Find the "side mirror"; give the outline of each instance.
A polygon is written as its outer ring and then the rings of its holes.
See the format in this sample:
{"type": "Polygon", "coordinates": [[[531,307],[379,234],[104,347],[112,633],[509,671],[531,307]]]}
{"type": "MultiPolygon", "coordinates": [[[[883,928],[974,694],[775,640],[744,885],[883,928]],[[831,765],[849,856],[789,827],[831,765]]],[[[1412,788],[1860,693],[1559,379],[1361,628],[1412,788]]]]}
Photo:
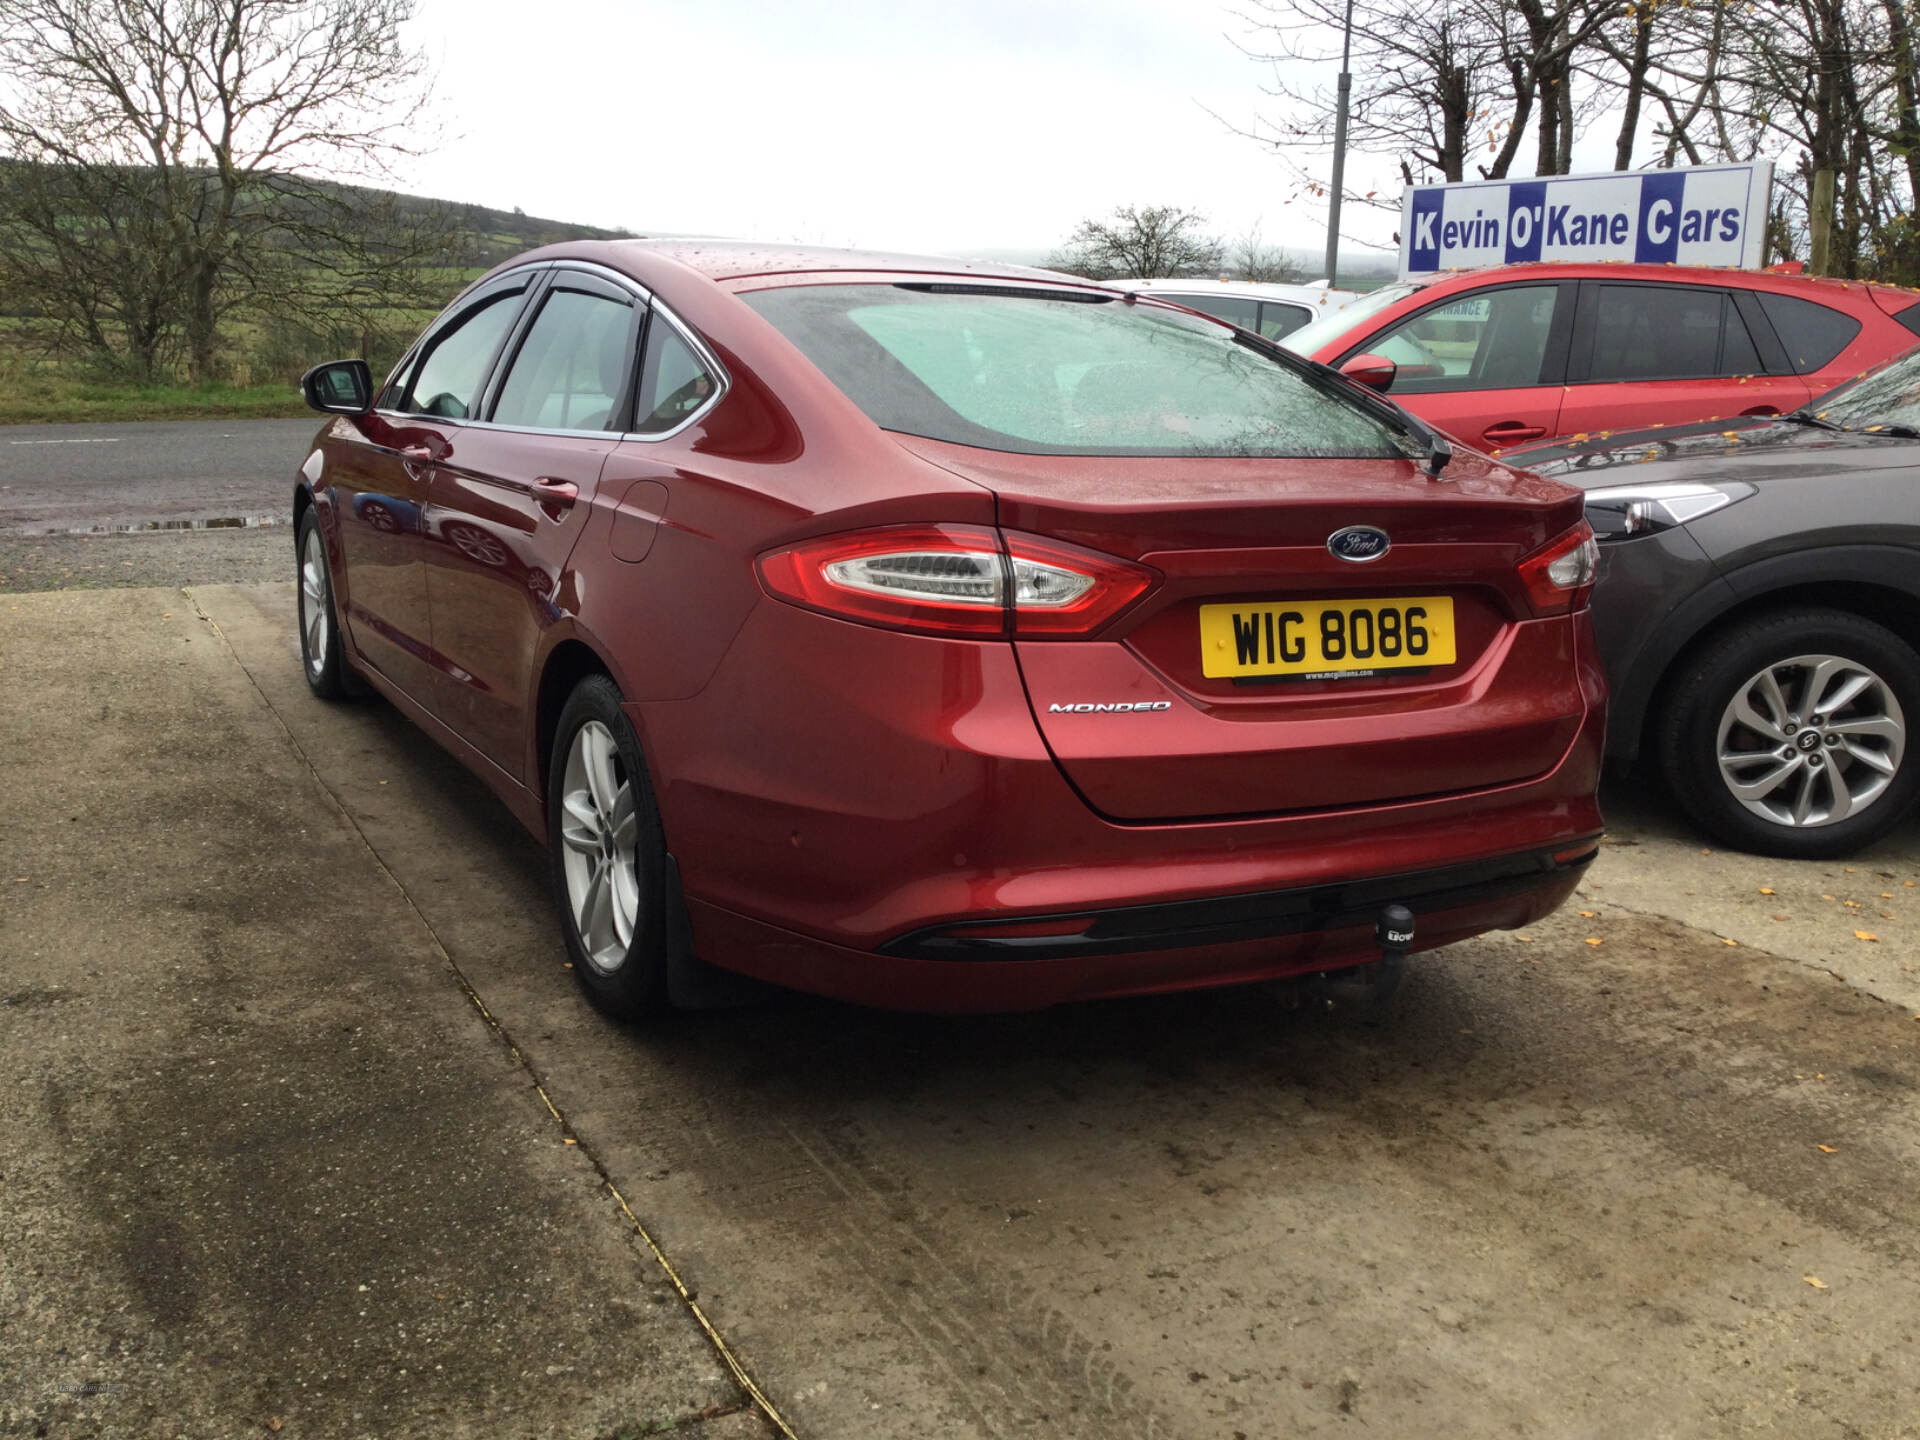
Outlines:
{"type": "Polygon", "coordinates": [[[1357,383],[1377,392],[1384,393],[1390,389],[1397,375],[1397,364],[1392,360],[1376,353],[1364,353],[1350,359],[1340,366],[1340,372],[1357,383]]]}
{"type": "Polygon", "coordinates": [[[313,367],[302,376],[301,385],[306,402],[315,411],[330,414],[359,415],[368,413],[372,409],[373,385],[369,367],[364,360],[354,359],[326,363],[313,367]]]}

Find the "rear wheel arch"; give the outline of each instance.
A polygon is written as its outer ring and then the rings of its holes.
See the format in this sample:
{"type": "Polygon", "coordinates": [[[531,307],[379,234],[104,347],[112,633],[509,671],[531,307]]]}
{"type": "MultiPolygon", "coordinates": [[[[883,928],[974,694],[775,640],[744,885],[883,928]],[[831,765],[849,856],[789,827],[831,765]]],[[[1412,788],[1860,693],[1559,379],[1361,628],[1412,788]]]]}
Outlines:
{"type": "MultiPolygon", "coordinates": [[[[542,661],[534,698],[536,772],[542,797],[546,794],[553,745],[562,711],[579,683],[597,674],[610,680],[624,698],[631,699],[631,692],[617,669],[593,643],[577,634],[570,634],[553,645],[542,661]]],[[[636,734],[644,750],[648,738],[637,724],[636,734]]]]}

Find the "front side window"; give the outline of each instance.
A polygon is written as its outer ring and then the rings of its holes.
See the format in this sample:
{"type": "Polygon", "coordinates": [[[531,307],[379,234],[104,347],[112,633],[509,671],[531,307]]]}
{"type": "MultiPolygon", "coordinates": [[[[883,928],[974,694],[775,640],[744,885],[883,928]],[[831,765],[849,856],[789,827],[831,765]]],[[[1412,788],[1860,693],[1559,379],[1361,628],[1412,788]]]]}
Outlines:
{"type": "Polygon", "coordinates": [[[469,418],[486,374],[520,307],[522,292],[517,290],[482,303],[432,339],[399,409],[412,413],[457,420],[469,418]]]}
{"type": "Polygon", "coordinates": [[[1391,457],[1408,453],[1387,423],[1237,338],[1235,331],[1159,306],[1067,292],[903,283],[799,286],[750,292],[742,298],[795,345],[877,424],[887,430],[1000,451],[1029,454],[1391,457]]]}
{"type": "Polygon", "coordinates": [[[547,297],[508,369],[491,417],[495,424],[544,429],[604,430],[612,424],[624,390],[635,339],[635,306],[594,294],[557,289],[547,297]]]}
{"type": "Polygon", "coordinates": [[[1594,340],[1588,378],[1594,381],[1629,381],[1713,377],[1724,373],[1720,366],[1723,314],[1728,302],[1720,291],[1661,285],[1610,285],[1600,285],[1594,317],[1594,340]]]}
{"type": "Polygon", "coordinates": [[[1432,393],[1525,387],[1539,384],[1560,291],[1556,284],[1505,288],[1468,295],[1424,311],[1368,342],[1364,349],[1396,362],[1393,390],[1397,393],[1432,393]]]}

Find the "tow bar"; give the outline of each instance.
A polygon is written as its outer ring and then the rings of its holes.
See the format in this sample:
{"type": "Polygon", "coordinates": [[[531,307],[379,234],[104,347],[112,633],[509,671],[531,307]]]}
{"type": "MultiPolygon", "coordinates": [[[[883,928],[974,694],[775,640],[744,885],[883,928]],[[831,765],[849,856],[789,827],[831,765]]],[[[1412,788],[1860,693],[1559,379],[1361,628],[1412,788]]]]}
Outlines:
{"type": "Polygon", "coordinates": [[[1328,1010],[1347,1013],[1362,1024],[1381,1026],[1391,1019],[1393,1000],[1403,978],[1407,954],[1415,939],[1415,917],[1408,907],[1392,903],[1378,912],[1374,936],[1381,952],[1378,962],[1320,974],[1318,990],[1328,1010]]]}

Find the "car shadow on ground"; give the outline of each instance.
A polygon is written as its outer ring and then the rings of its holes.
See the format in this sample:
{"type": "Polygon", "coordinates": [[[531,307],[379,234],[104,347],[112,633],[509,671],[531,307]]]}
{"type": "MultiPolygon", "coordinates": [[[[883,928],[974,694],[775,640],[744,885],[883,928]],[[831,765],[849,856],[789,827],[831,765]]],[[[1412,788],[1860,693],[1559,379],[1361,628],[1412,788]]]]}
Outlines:
{"type": "MultiPolygon", "coordinates": [[[[991,1092],[1011,1099],[1035,1083],[1072,1086],[1068,1071],[1134,1088],[1279,1086],[1391,1100],[1394,1074],[1406,1082],[1407,1100],[1430,1095],[1436,1072],[1488,1099],[1550,1078],[1552,1042],[1540,1033],[1536,1011],[1550,1000],[1549,963],[1515,973],[1506,952],[1480,941],[1414,955],[1393,1016],[1383,1027],[1361,1025],[1302,983],[1282,982],[1076,1003],[1037,1012],[978,1016],[937,1016],[875,1010],[768,987],[750,1003],[723,1009],[680,1012],[626,1028],[594,1015],[592,1025],[624,1036],[645,1055],[644,1067],[665,1066],[691,1086],[782,1095],[816,1113],[886,1095],[901,1102],[938,1093],[978,1108],[991,1092]]],[[[563,969],[564,953],[551,907],[545,853],[478,780],[389,706],[370,704],[386,743],[442,797],[458,820],[447,842],[471,849],[474,867],[505,885],[548,939],[546,1002],[586,1014],[587,1004],[563,969]]],[[[1677,838],[1687,833],[1658,796],[1613,792],[1608,800],[1636,832],[1677,838]]]]}

